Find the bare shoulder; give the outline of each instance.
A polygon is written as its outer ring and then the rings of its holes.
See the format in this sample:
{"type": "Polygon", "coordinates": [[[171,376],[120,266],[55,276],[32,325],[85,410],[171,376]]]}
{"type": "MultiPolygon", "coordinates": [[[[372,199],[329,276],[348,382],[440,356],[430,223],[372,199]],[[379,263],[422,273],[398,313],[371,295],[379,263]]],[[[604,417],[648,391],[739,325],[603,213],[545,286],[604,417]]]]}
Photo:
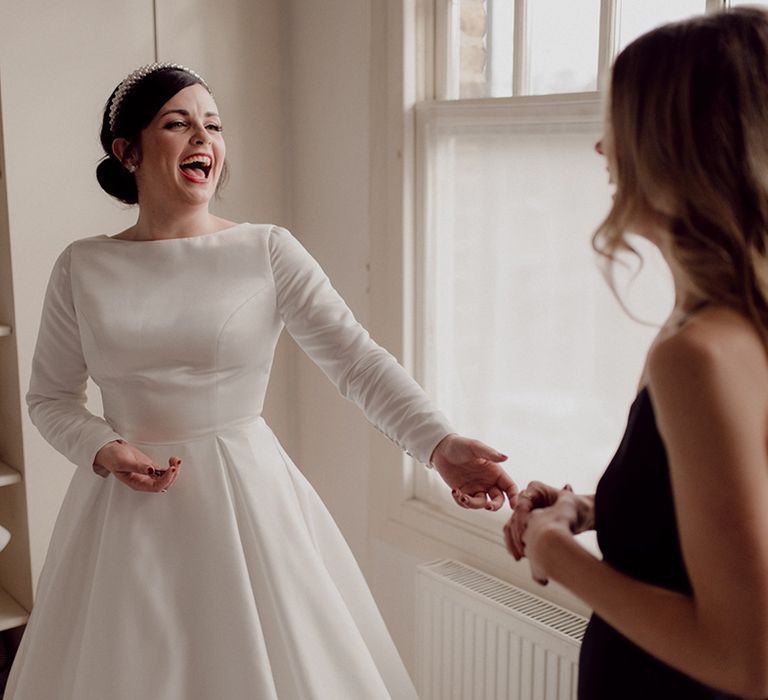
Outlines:
{"type": "Polygon", "coordinates": [[[660,342],[651,350],[648,362],[649,374],[652,388],[663,390],[670,387],[691,388],[695,385],[699,388],[722,389],[759,394],[768,400],[768,357],[760,335],[752,322],[737,311],[721,306],[705,309],[684,325],[679,331],[660,342]]]}

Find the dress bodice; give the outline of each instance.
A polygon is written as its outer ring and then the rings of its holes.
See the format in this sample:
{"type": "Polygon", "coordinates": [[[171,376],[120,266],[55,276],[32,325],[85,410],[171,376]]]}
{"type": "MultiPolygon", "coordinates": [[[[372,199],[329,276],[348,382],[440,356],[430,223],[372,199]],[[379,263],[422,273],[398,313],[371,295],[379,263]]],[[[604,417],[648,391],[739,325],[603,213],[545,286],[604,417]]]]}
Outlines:
{"type": "Polygon", "coordinates": [[[277,339],[283,325],[272,275],[267,235],[254,235],[253,228],[243,225],[214,235],[184,239],[135,242],[102,237],[76,247],[72,264],[74,301],[81,330],[85,360],[92,377],[102,392],[105,419],[127,438],[153,442],[179,441],[260,416],[277,339]]]}
{"type": "MultiPolygon", "coordinates": [[[[647,388],[640,391],[630,410],[626,431],[616,453],[599,482],[595,497],[595,526],[601,551],[606,562],[623,573],[646,583],[689,595],[692,589],[682,552],[666,450],[656,424],[651,395],[647,388]]],[[[640,648],[597,615],[593,614],[582,642],[579,675],[579,700],[719,700],[738,700],[735,696],[713,689],[676,670],[640,648]]]]}
{"type": "Polygon", "coordinates": [[[691,593],[691,588],[681,549],[666,451],[656,425],[650,393],[646,387],[638,394],[630,410],[626,431],[614,457],[599,482],[595,497],[596,530],[599,545],[605,561],[626,574],[646,582],[684,593],[691,593]]]}
{"type": "Polygon", "coordinates": [[[390,354],[373,341],[332,286],[319,265],[287,230],[271,225],[240,224],[228,229],[196,237],[132,242],[103,236],[78,240],[66,249],[55,265],[46,296],[28,398],[31,416],[43,435],[75,464],[90,466],[98,447],[118,437],[143,443],[180,442],[252,421],[261,414],[277,339],[284,326],[345,397],[357,403],[376,427],[417,459],[427,463],[435,444],[452,430],[449,423],[390,354]],[[102,389],[104,419],[85,410],[85,385],[88,375],[102,389]]]}

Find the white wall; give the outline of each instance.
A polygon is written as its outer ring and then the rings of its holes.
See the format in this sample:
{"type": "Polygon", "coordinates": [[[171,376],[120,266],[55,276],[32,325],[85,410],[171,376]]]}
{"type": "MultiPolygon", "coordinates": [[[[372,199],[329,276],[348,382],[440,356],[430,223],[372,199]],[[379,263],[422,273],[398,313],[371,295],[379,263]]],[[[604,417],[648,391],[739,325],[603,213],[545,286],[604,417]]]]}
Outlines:
{"type": "MultiPolygon", "coordinates": [[[[387,236],[403,236],[397,213],[386,211],[387,186],[400,187],[400,181],[388,182],[388,161],[402,159],[400,124],[391,124],[387,111],[393,101],[396,121],[400,74],[389,75],[387,18],[397,2],[365,0],[291,0],[288,26],[289,74],[288,116],[292,190],[291,206],[294,230],[322,265],[351,308],[377,339],[402,360],[402,276],[397,259],[389,266],[375,256],[398,255],[387,236]],[[394,275],[376,277],[376,300],[370,297],[374,271],[395,270],[394,275]]],[[[413,675],[415,667],[415,572],[417,563],[430,558],[429,545],[415,553],[402,538],[383,540],[371,532],[372,513],[379,509],[386,480],[372,470],[397,468],[397,450],[367,423],[358,409],[339,397],[334,388],[305,357],[296,359],[296,402],[297,461],[328,506],[357,557],[407,667],[413,675]]]]}
{"type": "MultiPolygon", "coordinates": [[[[120,229],[130,221],[130,214],[108,200],[100,191],[94,173],[99,154],[100,112],[118,77],[139,64],[152,60],[152,0],[129,3],[99,0],[82,0],[73,8],[72,3],[51,3],[44,0],[29,0],[22,3],[3,3],[0,24],[0,83],[3,93],[3,124],[16,323],[14,333],[18,351],[22,399],[26,390],[44,290],[54,260],[70,240],[120,229]],[[118,27],[122,41],[116,42],[113,27],[118,27]]],[[[23,441],[33,581],[37,579],[59,504],[72,472],[71,465],[42,441],[23,410],[23,441]]]]}
{"type": "MultiPolygon", "coordinates": [[[[291,0],[287,27],[288,93],[287,98],[288,148],[292,187],[291,211],[293,232],[317,259],[361,322],[368,322],[369,187],[369,106],[370,0],[291,0]]],[[[296,403],[293,414],[297,438],[294,458],[326,503],[362,565],[366,564],[368,540],[367,536],[369,427],[358,409],[340,397],[335,388],[302,353],[296,353],[294,374],[296,403]]]]}

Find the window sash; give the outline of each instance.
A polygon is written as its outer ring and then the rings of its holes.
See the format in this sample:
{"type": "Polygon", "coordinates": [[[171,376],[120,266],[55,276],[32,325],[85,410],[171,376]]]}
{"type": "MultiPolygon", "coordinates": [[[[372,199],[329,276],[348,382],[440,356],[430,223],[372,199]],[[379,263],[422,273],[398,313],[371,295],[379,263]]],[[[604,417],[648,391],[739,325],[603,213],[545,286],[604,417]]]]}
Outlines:
{"type": "MultiPolygon", "coordinates": [[[[555,126],[559,128],[593,132],[599,135],[603,117],[603,99],[597,92],[550,96],[531,96],[488,100],[423,102],[416,106],[416,237],[414,255],[415,292],[414,339],[414,375],[428,392],[435,383],[435,368],[433,360],[427,357],[426,339],[430,329],[429,310],[435,302],[427,273],[431,234],[434,230],[432,193],[438,170],[437,142],[446,131],[453,133],[463,130],[494,129],[524,130],[555,126]]],[[[416,468],[413,473],[412,494],[416,500],[428,504],[448,518],[476,533],[484,532],[486,537],[493,538],[499,532],[502,515],[469,513],[457,509],[446,493],[444,485],[429,472],[416,468]]]]}
{"type": "MultiPolygon", "coordinates": [[[[437,100],[459,100],[459,64],[460,60],[458,36],[461,0],[435,0],[434,25],[434,90],[431,96],[437,100]]],[[[526,17],[533,0],[513,0],[514,6],[513,50],[512,61],[512,97],[528,96],[528,80],[529,48],[526,17]]],[[[598,92],[606,85],[611,65],[618,50],[618,25],[622,0],[600,0],[600,13],[597,79],[598,92]]],[[[730,0],[705,0],[705,12],[713,12],[730,6],[730,0]]],[[[492,17],[495,0],[487,0],[490,15],[492,17]]]]}
{"type": "MultiPolygon", "coordinates": [[[[396,313],[382,296],[378,312],[399,329],[396,333],[383,321],[380,330],[384,336],[393,332],[392,345],[400,348],[406,366],[421,380],[424,375],[423,337],[423,290],[416,289],[422,281],[418,273],[423,263],[423,240],[426,192],[424,175],[429,163],[426,149],[431,128],[439,123],[480,121],[489,124],[535,109],[555,111],[555,104],[591,102],[591,119],[599,120],[602,115],[599,93],[444,101],[449,97],[447,48],[453,46],[449,33],[452,8],[458,9],[458,0],[406,0],[401,4],[389,5],[386,14],[389,40],[380,42],[382,66],[390,77],[386,113],[388,150],[381,152],[386,172],[383,176],[380,202],[383,223],[376,229],[387,234],[380,244],[381,258],[374,260],[375,281],[380,282],[404,274],[403,294],[396,313]]],[[[419,496],[424,469],[410,459],[395,454],[385,445],[373,442],[372,459],[381,468],[374,471],[372,494],[377,494],[371,524],[378,536],[418,557],[458,556],[522,587],[531,585],[527,565],[513,562],[505,552],[500,527],[477,513],[467,514],[454,506],[449,511],[419,496]],[[476,516],[463,521],[462,516],[476,516]]],[[[615,19],[620,0],[602,0],[598,76],[598,86],[604,85],[615,50],[615,19]]],[[[588,612],[581,602],[554,584],[546,589],[546,596],[572,609],[588,612]]],[[[706,0],[707,12],[724,8],[727,0],[706,0]]],[[[557,119],[554,112],[543,117],[557,119]]],[[[517,94],[523,91],[518,82],[517,94]]]]}

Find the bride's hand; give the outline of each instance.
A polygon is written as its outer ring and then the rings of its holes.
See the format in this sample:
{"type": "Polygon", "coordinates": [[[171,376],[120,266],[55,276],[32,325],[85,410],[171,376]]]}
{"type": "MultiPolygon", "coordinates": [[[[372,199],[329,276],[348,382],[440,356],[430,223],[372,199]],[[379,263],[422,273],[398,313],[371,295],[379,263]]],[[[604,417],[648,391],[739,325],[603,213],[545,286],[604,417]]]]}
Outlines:
{"type": "Polygon", "coordinates": [[[116,479],[134,490],[144,492],[165,492],[174,482],[178,476],[182,460],[174,456],[169,459],[169,467],[164,469],[154,463],[152,459],[136,448],[121,440],[115,440],[104,445],[97,453],[94,460],[94,465],[99,466],[111,473],[116,479]]]}
{"type": "Polygon", "coordinates": [[[514,482],[499,463],[506,461],[507,456],[477,440],[467,438],[454,434],[449,434],[436,446],[430,461],[433,466],[447,484],[451,487],[454,500],[460,507],[467,508],[497,510],[503,506],[505,494],[513,506],[516,500],[517,488],[514,482]]]}

